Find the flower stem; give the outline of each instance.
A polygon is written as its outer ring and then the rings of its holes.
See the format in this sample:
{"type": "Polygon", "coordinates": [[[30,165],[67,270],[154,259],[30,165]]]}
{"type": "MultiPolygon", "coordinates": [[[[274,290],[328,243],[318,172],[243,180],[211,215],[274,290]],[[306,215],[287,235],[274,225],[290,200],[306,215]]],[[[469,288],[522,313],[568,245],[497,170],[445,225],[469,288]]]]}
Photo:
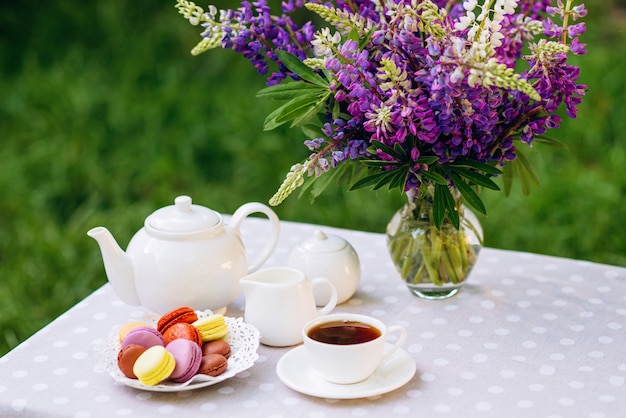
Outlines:
{"type": "Polygon", "coordinates": [[[440,230],[434,225],[432,201],[432,195],[420,196],[409,195],[409,202],[394,216],[387,231],[390,254],[402,278],[409,284],[415,286],[431,284],[436,287],[448,285],[458,285],[464,282],[468,273],[476,262],[476,247],[471,245],[467,234],[476,235],[475,246],[482,246],[482,235],[469,219],[465,218],[463,209],[459,200],[458,205],[461,218],[461,228],[457,230],[446,218],[440,230]]]}

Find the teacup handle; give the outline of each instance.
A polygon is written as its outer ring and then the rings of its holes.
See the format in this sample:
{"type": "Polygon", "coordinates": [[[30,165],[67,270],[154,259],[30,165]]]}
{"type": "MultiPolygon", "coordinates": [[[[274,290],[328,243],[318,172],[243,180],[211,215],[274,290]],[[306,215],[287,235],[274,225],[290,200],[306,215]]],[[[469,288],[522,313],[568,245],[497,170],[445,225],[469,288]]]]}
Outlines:
{"type": "Polygon", "coordinates": [[[242,221],[252,213],[262,213],[266,215],[270,221],[271,233],[263,249],[257,256],[253,263],[248,266],[248,274],[249,274],[259,269],[272,253],[276,246],[279,238],[280,226],[279,218],[272,209],[261,203],[255,202],[251,202],[243,205],[236,210],[232,216],[231,220],[228,225],[230,229],[236,232],[239,237],[240,233],[240,228],[242,221]]]}
{"type": "Polygon", "coordinates": [[[406,339],[407,333],[406,329],[404,327],[397,325],[393,325],[387,328],[387,336],[395,332],[399,332],[399,336],[397,340],[392,347],[391,347],[384,352],[381,362],[383,362],[390,358],[404,343],[406,339]]]}
{"type": "Polygon", "coordinates": [[[331,293],[330,298],[327,304],[323,307],[317,309],[318,315],[325,315],[329,313],[334,309],[337,303],[337,297],[338,299],[337,291],[334,285],[328,279],[321,277],[310,280],[313,288],[319,285],[326,285],[330,287],[331,293]]]}

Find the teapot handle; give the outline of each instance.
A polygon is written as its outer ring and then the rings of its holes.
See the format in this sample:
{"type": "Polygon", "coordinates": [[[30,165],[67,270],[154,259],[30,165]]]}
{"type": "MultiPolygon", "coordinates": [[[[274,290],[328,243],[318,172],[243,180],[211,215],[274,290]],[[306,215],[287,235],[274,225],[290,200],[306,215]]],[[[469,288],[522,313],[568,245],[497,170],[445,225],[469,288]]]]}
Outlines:
{"type": "Polygon", "coordinates": [[[259,269],[272,253],[278,243],[280,228],[279,218],[272,209],[261,203],[255,202],[251,202],[243,205],[234,212],[228,226],[240,237],[240,228],[242,221],[252,213],[262,213],[266,215],[270,221],[271,233],[263,249],[257,256],[253,263],[248,268],[248,274],[249,274],[259,269]]]}

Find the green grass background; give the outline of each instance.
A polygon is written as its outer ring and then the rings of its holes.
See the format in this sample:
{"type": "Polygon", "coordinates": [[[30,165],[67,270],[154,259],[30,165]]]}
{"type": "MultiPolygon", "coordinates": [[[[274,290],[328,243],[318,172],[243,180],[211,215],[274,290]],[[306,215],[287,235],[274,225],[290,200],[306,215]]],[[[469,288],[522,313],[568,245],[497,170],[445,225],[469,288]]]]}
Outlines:
{"type": "MultiPolygon", "coordinates": [[[[107,281],[97,246],[85,233],[93,226],[107,225],[124,248],[148,214],[182,194],[190,194],[196,202],[228,214],[247,201],[267,202],[292,164],[308,155],[298,132],[284,129],[263,133],[261,123],[273,104],[253,97],[265,82],[244,59],[230,51],[216,50],[196,58],[188,54],[199,38],[199,31],[177,14],[172,1],[97,1],[57,0],[53,2],[25,1],[4,3],[0,10],[0,350],[0,356],[107,281]]],[[[489,217],[482,217],[487,246],[540,253],[626,266],[626,147],[623,140],[626,131],[625,86],[626,9],[623,2],[608,0],[588,3],[588,54],[580,58],[581,80],[590,87],[577,120],[567,120],[552,136],[569,144],[569,150],[536,147],[531,154],[543,185],[527,198],[516,189],[508,199],[501,193],[483,193],[489,217]]],[[[311,206],[308,199],[291,198],[275,210],[281,219],[381,232],[394,211],[402,204],[402,196],[382,191],[345,192],[342,188],[332,187],[311,206]]]]}

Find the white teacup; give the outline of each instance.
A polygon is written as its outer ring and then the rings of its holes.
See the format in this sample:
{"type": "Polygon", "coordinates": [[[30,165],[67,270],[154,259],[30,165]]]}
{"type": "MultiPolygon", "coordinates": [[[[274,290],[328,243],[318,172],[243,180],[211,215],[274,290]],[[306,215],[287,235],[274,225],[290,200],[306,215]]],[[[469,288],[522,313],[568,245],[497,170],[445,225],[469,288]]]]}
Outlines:
{"type": "Polygon", "coordinates": [[[372,374],[380,364],[389,358],[403,345],[406,338],[406,329],[397,325],[388,327],[381,321],[375,318],[359,314],[337,313],[316,318],[306,323],[302,329],[304,345],[313,368],[327,381],[339,384],[353,384],[364,380],[372,374]],[[398,333],[399,337],[393,345],[385,351],[385,346],[388,336],[393,333],[398,333]]]}

